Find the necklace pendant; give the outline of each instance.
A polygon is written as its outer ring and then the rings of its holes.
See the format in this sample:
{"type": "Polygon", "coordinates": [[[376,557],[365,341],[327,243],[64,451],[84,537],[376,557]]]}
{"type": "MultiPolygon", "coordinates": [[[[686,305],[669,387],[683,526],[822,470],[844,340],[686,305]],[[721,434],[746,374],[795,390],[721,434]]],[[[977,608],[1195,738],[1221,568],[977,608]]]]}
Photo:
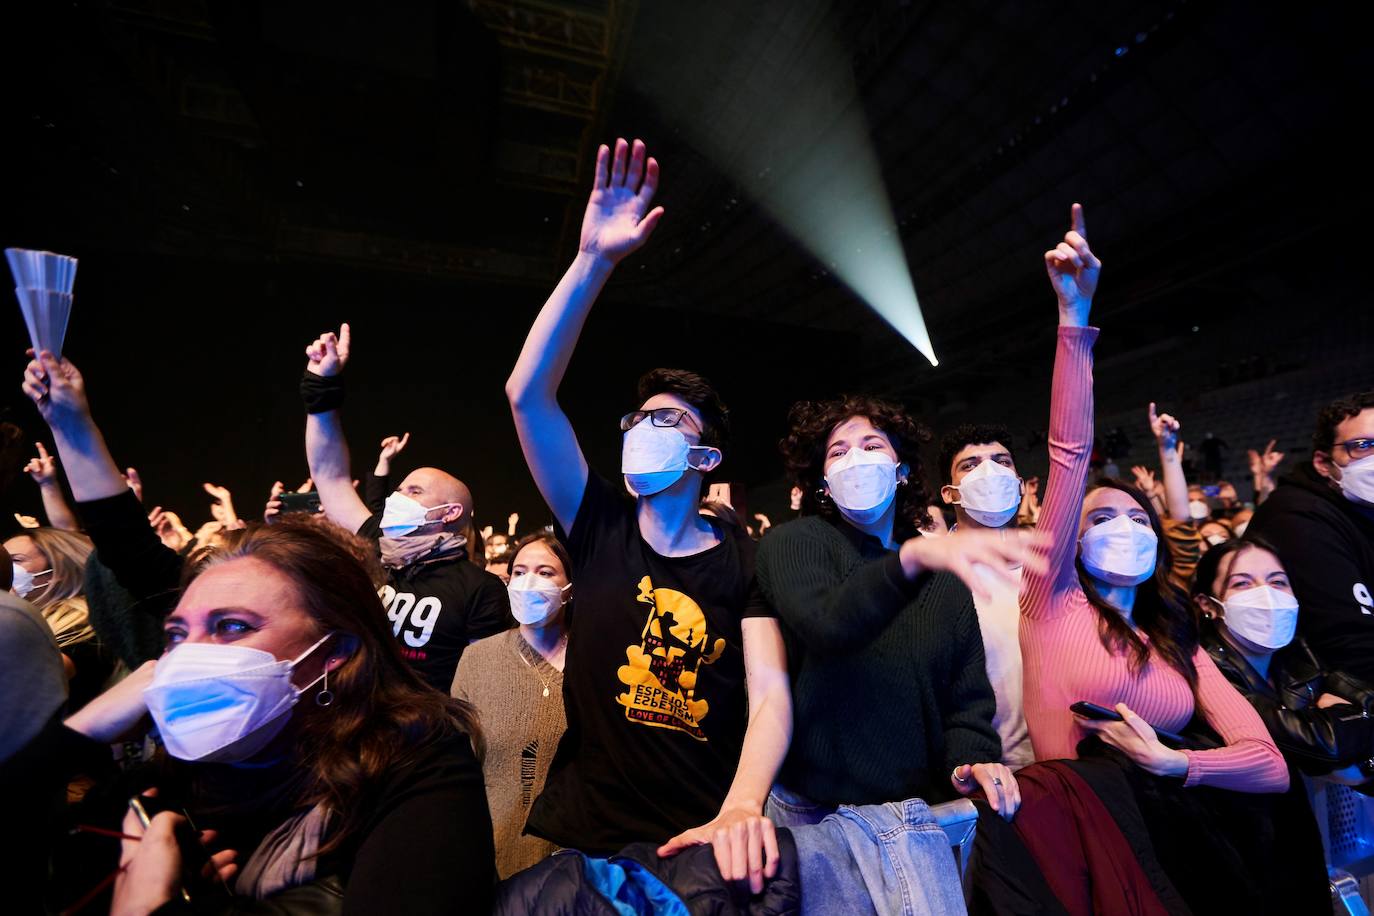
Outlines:
{"type": "Polygon", "coordinates": [[[550,691],[547,686],[543,688],[543,696],[546,697],[550,696],[550,691]]]}

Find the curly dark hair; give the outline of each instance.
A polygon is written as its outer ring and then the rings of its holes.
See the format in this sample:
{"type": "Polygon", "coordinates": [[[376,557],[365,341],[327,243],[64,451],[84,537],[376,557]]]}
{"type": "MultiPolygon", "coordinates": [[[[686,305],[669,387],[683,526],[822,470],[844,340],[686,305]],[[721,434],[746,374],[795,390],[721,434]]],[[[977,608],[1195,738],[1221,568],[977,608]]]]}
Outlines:
{"type": "Polygon", "coordinates": [[[1313,439],[1313,450],[1329,454],[1335,446],[1336,429],[1341,422],[1357,415],[1365,409],[1374,408],[1374,389],[1340,399],[1323,408],[1318,414],[1313,439]]]}
{"type": "Polygon", "coordinates": [[[1010,431],[1004,426],[996,424],[973,424],[967,423],[959,426],[945,435],[942,440],[939,456],[939,470],[942,483],[948,485],[952,483],[952,463],[956,455],[966,446],[998,443],[1005,447],[1015,463],[1015,455],[1012,445],[1012,437],[1010,431]]]}
{"type": "Polygon", "coordinates": [[[837,512],[834,503],[822,493],[827,440],[835,427],[853,417],[863,416],[888,436],[899,459],[908,469],[906,485],[898,487],[893,538],[904,541],[929,524],[928,510],[932,495],[927,488],[920,452],[920,447],[931,440],[931,432],[898,404],[865,395],[845,395],[832,400],[796,402],[788,413],[789,432],[779,445],[789,475],[802,492],[802,512],[833,518],[837,512]]]}
{"type": "Polygon", "coordinates": [[[1141,674],[1153,650],[1167,664],[1183,676],[1198,701],[1198,675],[1193,660],[1198,644],[1198,635],[1186,592],[1172,581],[1172,554],[1158,514],[1147,497],[1136,487],[1120,479],[1103,477],[1086,492],[1108,487],[1126,493],[1145,511],[1158,542],[1155,570],[1151,578],[1137,587],[1132,619],[1136,627],[1148,637],[1148,644],[1113,606],[1102,597],[1079,557],[1076,561],[1079,581],[1085,596],[1099,614],[1101,642],[1111,651],[1129,655],[1128,668],[1134,674],[1141,674]]]}

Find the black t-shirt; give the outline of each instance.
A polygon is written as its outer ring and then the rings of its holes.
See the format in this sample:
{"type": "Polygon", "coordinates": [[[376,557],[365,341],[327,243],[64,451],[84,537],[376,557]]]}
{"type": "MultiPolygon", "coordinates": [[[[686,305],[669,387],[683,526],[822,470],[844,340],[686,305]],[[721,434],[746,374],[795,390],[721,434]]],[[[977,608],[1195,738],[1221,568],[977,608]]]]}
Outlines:
{"type": "MultiPolygon", "coordinates": [[[[386,571],[388,580],[380,593],[401,652],[427,683],[448,694],[462,653],[469,643],[516,626],[510,611],[507,591],[500,579],[468,561],[464,550],[449,558],[386,571]]],[[[380,513],[369,518],[359,529],[358,535],[376,540],[380,534],[380,513]]]]}
{"type": "Polygon", "coordinates": [[[591,474],[571,533],[557,532],[571,554],[576,598],[563,676],[567,729],[552,763],[545,790],[534,803],[526,830],[561,845],[606,854],[635,841],[661,841],[715,818],[735,775],[747,720],[741,621],[744,616],[773,616],[754,585],[753,543],[721,525],[722,541],[706,551],[687,557],[663,557],[641,538],[633,500],[604,479],[591,474]]]}

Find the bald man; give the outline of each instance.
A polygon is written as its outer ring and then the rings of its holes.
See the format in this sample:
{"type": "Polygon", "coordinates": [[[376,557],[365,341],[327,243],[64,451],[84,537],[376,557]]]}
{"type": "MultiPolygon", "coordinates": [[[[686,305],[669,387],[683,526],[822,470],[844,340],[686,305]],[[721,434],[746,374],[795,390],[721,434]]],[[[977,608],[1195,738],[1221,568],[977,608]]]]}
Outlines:
{"type": "Polygon", "coordinates": [[[326,515],[338,525],[376,541],[388,579],[380,593],[401,651],[424,680],[447,694],[465,647],[473,641],[515,626],[505,588],[500,580],[469,561],[465,535],[474,509],[473,495],[462,481],[438,468],[424,467],[412,471],[388,497],[380,513],[369,509],[352,485],[348,448],[341,426],[342,372],[348,360],[351,339],[347,323],[337,333],[325,333],[307,348],[308,365],[300,387],[307,408],[306,445],[308,465],[326,515]]]}

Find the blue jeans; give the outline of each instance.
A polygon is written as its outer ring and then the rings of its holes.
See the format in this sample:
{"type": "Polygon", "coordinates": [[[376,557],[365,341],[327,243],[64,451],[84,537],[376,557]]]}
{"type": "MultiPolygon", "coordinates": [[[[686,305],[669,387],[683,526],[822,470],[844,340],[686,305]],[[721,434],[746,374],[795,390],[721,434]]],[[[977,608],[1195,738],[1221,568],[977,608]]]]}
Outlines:
{"type": "Polygon", "coordinates": [[[777,786],[768,798],[765,813],[779,826],[789,827],[796,845],[801,882],[803,914],[874,914],[878,916],[942,916],[967,913],[958,869],[947,837],[922,799],[863,806],[843,805],[836,809],[819,805],[777,786]]]}

